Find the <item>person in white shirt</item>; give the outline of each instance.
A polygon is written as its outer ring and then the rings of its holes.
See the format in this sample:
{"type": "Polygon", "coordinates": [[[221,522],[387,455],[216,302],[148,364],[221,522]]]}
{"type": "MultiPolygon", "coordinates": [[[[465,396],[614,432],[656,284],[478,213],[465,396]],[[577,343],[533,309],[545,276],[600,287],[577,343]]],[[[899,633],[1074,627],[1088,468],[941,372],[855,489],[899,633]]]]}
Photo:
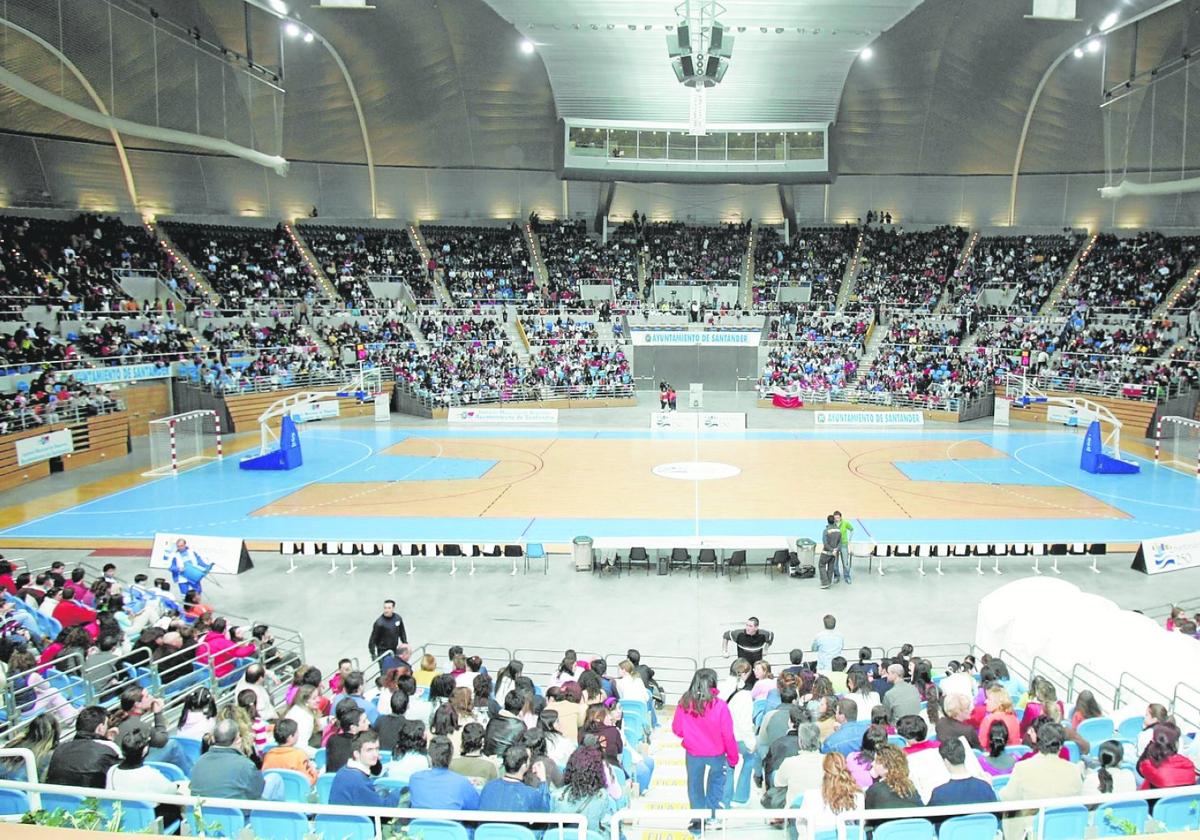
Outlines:
{"type": "Polygon", "coordinates": [[[870,721],[872,709],[881,703],[879,694],[872,689],[872,682],[866,672],[855,667],[847,673],[845,697],[855,701],[857,708],[857,721],[870,721]]]}
{"type": "Polygon", "coordinates": [[[175,736],[198,741],[211,734],[216,721],[217,706],[210,690],[202,686],[193,690],[185,699],[175,736]]]}
{"type": "Polygon", "coordinates": [[[233,696],[237,697],[243,690],[251,690],[256,695],[256,707],[261,718],[265,721],[275,720],[278,716],[275,706],[265,685],[266,681],[266,670],[259,662],[249,665],[234,690],[233,696]]]}
{"type": "Polygon", "coordinates": [[[310,685],[303,685],[296,691],[291,704],[284,714],[284,718],[293,721],[297,724],[297,732],[296,745],[307,752],[311,758],[317,753],[310,743],[314,733],[322,733],[325,722],[319,711],[321,698],[316,688],[310,685]]]}
{"type": "MultiPolygon", "coordinates": [[[[106,780],[106,789],[122,793],[178,795],[188,793],[187,781],[172,782],[154,767],[145,766],[144,762],[150,743],[149,735],[142,729],[135,728],[123,735],[120,745],[124,760],[108,769],[106,780]]],[[[155,814],[162,819],[165,825],[178,820],[181,815],[180,805],[159,804],[155,806],[155,814]]]]}
{"type": "Polygon", "coordinates": [[[619,699],[650,703],[650,695],[648,689],[642,681],[633,664],[630,660],[626,659],[620,662],[618,666],[619,673],[614,681],[614,686],[619,699]]]}
{"type": "Polygon", "coordinates": [[[1134,771],[1119,766],[1124,759],[1124,750],[1120,741],[1110,740],[1100,744],[1097,754],[1098,767],[1088,771],[1083,781],[1082,795],[1105,793],[1131,794],[1138,788],[1134,771]]]}
{"type": "Polygon", "coordinates": [[[977,688],[974,677],[956,661],[950,661],[947,667],[947,675],[940,681],[939,686],[944,696],[949,696],[953,694],[960,694],[970,698],[975,698],[977,688]]]}
{"type": "Polygon", "coordinates": [[[753,722],[753,700],[751,692],[746,685],[752,670],[750,663],[740,657],[731,664],[730,675],[717,685],[718,694],[728,705],[733,725],[733,730],[741,758],[735,777],[733,773],[725,780],[724,807],[729,807],[731,803],[744,804],[749,801],[752,775],[757,768],[756,741],[755,728],[753,722]]]}

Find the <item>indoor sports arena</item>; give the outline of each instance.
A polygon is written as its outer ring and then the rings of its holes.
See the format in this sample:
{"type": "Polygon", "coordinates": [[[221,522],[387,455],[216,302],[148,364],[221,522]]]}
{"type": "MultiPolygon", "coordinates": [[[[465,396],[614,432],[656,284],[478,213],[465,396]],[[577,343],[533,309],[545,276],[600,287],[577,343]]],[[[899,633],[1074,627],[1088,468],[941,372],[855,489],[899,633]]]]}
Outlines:
{"type": "Polygon", "coordinates": [[[0,0],[0,835],[17,840],[85,840],[97,832],[294,840],[1030,840],[1200,833],[1200,83],[1200,0],[309,0],[0,0]]]}

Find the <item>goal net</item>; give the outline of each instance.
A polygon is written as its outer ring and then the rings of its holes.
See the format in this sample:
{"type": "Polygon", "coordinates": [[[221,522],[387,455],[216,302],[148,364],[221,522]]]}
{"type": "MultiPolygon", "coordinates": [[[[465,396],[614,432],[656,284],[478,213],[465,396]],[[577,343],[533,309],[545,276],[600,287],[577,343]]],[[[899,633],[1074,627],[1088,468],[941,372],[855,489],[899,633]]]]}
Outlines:
{"type": "Polygon", "coordinates": [[[1200,421],[1180,416],[1164,416],[1159,418],[1156,429],[1155,458],[1157,463],[1196,475],[1200,478],[1200,421]]]}
{"type": "Polygon", "coordinates": [[[203,410],[184,413],[150,421],[149,428],[151,469],[142,474],[148,476],[172,475],[184,468],[222,457],[220,419],[214,410],[203,410]]]}

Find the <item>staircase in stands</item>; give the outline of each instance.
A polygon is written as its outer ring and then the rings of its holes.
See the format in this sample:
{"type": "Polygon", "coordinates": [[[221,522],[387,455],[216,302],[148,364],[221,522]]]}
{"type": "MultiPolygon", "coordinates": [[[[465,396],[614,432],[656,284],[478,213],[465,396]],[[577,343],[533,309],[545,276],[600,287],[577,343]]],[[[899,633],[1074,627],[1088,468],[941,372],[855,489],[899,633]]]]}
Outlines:
{"type": "Polygon", "coordinates": [[[340,297],[336,289],[325,273],[309,247],[300,234],[298,227],[285,222],[284,227],[308,267],[315,282],[322,295],[326,300],[335,302],[339,301],[340,297]]]}
{"type": "MultiPolygon", "coordinates": [[[[670,730],[675,708],[670,707],[658,712],[659,725],[653,732],[649,742],[649,755],[655,760],[655,768],[649,789],[638,799],[631,803],[633,807],[643,810],[675,811],[688,809],[685,756],[680,739],[670,730]]],[[[693,840],[677,818],[671,826],[666,821],[660,826],[649,826],[640,831],[626,831],[627,840],[693,840]]]]}
{"type": "Polygon", "coordinates": [[[221,300],[219,296],[205,277],[201,274],[183,251],[174,244],[166,230],[160,226],[152,224],[148,226],[161,245],[176,262],[176,263],[201,291],[207,300],[217,306],[221,300]]]}
{"type": "Polygon", "coordinates": [[[530,262],[540,294],[544,300],[549,300],[548,273],[541,254],[540,239],[530,223],[526,222],[523,229],[525,245],[530,256],[530,262]]]}
{"type": "Polygon", "coordinates": [[[1153,312],[1154,316],[1159,317],[1165,316],[1184,292],[1200,281],[1200,261],[1199,259],[1168,292],[1164,297],[1161,303],[1156,306],[1153,312]]]}
{"type": "Polygon", "coordinates": [[[968,236],[955,267],[954,276],[946,278],[946,283],[933,312],[940,313],[950,311],[953,304],[952,295],[946,292],[953,288],[955,279],[960,276],[968,264],[981,236],[979,231],[969,231],[968,236]]]}
{"type": "MultiPolygon", "coordinates": [[[[431,258],[431,253],[421,231],[418,223],[408,224],[408,233],[422,260],[422,264],[427,266],[431,258]]],[[[446,306],[453,306],[453,300],[444,282],[444,268],[440,267],[434,272],[432,283],[438,302],[446,306]]]]}
{"type": "Polygon", "coordinates": [[[753,306],[753,289],[755,270],[755,252],[758,226],[756,222],[752,224],[748,238],[746,255],[744,261],[744,265],[739,285],[738,302],[741,308],[748,310],[753,306]]]}
{"type": "Polygon", "coordinates": [[[836,309],[840,311],[844,310],[850,298],[860,272],[862,257],[865,246],[865,229],[860,229],[859,236],[853,253],[844,272],[841,286],[837,298],[836,309]]]}
{"type": "Polygon", "coordinates": [[[1075,278],[1078,273],[1081,264],[1087,257],[1097,241],[1098,235],[1094,233],[1075,255],[1061,278],[1040,310],[1039,314],[1044,315],[1053,314],[1066,289],[1075,278]]]}

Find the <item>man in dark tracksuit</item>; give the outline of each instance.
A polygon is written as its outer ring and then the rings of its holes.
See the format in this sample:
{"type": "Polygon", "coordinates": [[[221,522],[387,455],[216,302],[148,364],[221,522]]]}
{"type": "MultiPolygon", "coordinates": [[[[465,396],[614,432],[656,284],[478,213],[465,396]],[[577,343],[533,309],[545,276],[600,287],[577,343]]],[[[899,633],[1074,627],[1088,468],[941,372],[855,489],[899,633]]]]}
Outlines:
{"type": "Polygon", "coordinates": [[[827,526],[822,534],[822,546],[818,565],[822,590],[831,587],[833,573],[836,561],[841,545],[841,530],[834,515],[828,515],[827,520],[827,526]]]}
{"type": "Polygon", "coordinates": [[[407,643],[407,638],[403,620],[394,612],[395,602],[389,599],[384,602],[382,615],[375,620],[368,642],[368,648],[372,661],[385,654],[394,653],[401,642],[407,643]]]}

